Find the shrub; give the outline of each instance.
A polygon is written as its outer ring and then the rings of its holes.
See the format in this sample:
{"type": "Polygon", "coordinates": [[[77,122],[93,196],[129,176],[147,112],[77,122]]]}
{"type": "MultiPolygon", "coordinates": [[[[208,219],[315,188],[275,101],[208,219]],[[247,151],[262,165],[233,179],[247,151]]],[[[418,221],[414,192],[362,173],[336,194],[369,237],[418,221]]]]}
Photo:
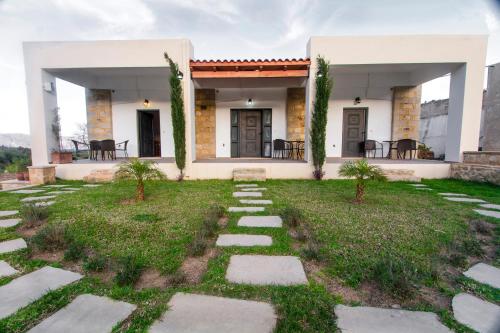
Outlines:
{"type": "Polygon", "coordinates": [[[356,182],[356,203],[362,203],[364,199],[365,190],[366,182],[369,180],[386,181],[387,179],[383,172],[381,168],[377,166],[368,164],[367,160],[362,159],[355,162],[351,161],[345,162],[340,168],[338,172],[340,176],[348,178],[355,178],[356,182]]]}
{"type": "Polygon", "coordinates": [[[480,220],[475,220],[471,222],[472,225],[474,230],[479,233],[485,235],[490,235],[493,229],[491,225],[484,221],[480,220]]]}
{"type": "Polygon", "coordinates": [[[80,259],[86,258],[85,247],[81,242],[73,241],[71,242],[70,242],[67,249],[64,254],[64,260],[69,261],[76,261],[80,259]]]}
{"type": "Polygon", "coordinates": [[[115,278],[116,283],[121,286],[131,285],[135,284],[138,280],[143,269],[143,264],[137,260],[134,256],[129,255],[120,259],[118,262],[118,266],[115,278]]]}
{"type": "Polygon", "coordinates": [[[100,272],[104,270],[107,264],[107,260],[106,257],[99,255],[93,255],[95,256],[87,257],[85,261],[84,260],[83,269],[87,272],[100,272]]]}
{"type": "Polygon", "coordinates": [[[188,250],[188,254],[191,256],[202,256],[205,252],[206,249],[208,245],[207,242],[206,237],[203,232],[197,232],[192,242],[189,246],[188,250]]]}
{"type": "Polygon", "coordinates": [[[462,244],[465,254],[473,256],[481,256],[484,254],[484,250],[482,248],[480,244],[477,239],[472,238],[468,238],[470,239],[465,239],[462,244]]]}
{"type": "Polygon", "coordinates": [[[410,297],[414,292],[414,284],[417,278],[416,270],[413,264],[401,258],[385,255],[375,265],[372,278],[379,284],[381,288],[397,297],[404,298],[410,297]]]}
{"type": "Polygon", "coordinates": [[[302,249],[302,253],[305,258],[309,260],[313,260],[320,261],[324,258],[323,257],[321,253],[321,244],[319,241],[314,238],[310,238],[305,247],[305,248],[302,249]]]}
{"type": "Polygon", "coordinates": [[[48,216],[48,211],[47,207],[43,206],[38,206],[34,204],[31,203],[29,204],[22,205],[22,206],[20,210],[20,214],[24,223],[26,223],[27,226],[31,227],[36,223],[45,220],[48,216]]]}
{"type": "Polygon", "coordinates": [[[164,173],[160,170],[158,168],[156,163],[148,160],[142,161],[137,158],[132,158],[127,161],[122,163],[121,163],[115,175],[117,180],[134,180],[136,183],[136,199],[139,201],[145,201],[144,189],[144,185],[145,181],[152,180],[162,180],[166,177],[164,173]]]}
{"type": "Polygon", "coordinates": [[[448,259],[451,265],[455,267],[463,268],[467,266],[467,260],[466,256],[460,253],[452,253],[449,257],[448,259]]]}
{"type": "Polygon", "coordinates": [[[283,209],[280,215],[283,219],[284,222],[288,227],[295,228],[297,227],[304,222],[304,216],[301,210],[298,209],[293,207],[288,207],[284,209],[283,209]]]}
{"type": "Polygon", "coordinates": [[[212,214],[218,218],[221,218],[225,216],[225,212],[226,212],[224,207],[223,206],[214,204],[209,209],[209,213],[212,214]]]}
{"type": "Polygon", "coordinates": [[[179,270],[169,276],[167,280],[167,285],[172,286],[178,286],[184,284],[186,281],[186,275],[181,271],[179,270]]]}
{"type": "Polygon", "coordinates": [[[61,224],[49,224],[44,227],[37,232],[30,240],[30,244],[35,248],[43,251],[45,250],[50,251],[61,250],[65,248],[68,243],[68,239],[69,239],[67,231],[66,226],[61,224]]]}

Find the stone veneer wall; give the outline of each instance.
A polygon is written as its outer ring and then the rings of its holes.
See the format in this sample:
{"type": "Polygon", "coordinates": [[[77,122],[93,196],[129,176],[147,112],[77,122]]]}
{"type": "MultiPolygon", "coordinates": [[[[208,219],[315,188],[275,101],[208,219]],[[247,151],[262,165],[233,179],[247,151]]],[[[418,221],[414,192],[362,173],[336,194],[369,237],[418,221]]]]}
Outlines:
{"type": "Polygon", "coordinates": [[[286,116],[287,116],[287,140],[305,140],[305,88],[288,88],[287,91],[286,116]]]}
{"type": "Polygon", "coordinates": [[[421,86],[411,87],[393,87],[392,133],[392,140],[397,140],[409,138],[410,139],[419,140],[419,128],[421,105],[421,86]]]}
{"type": "Polygon", "coordinates": [[[112,119],[111,92],[112,91],[103,89],[86,89],[86,91],[87,127],[89,140],[96,140],[113,139],[112,119]]]}
{"type": "Polygon", "coordinates": [[[196,148],[196,159],[212,158],[216,158],[216,117],[215,89],[195,89],[195,126],[196,148]]]}
{"type": "Polygon", "coordinates": [[[464,152],[464,163],[453,163],[451,166],[451,177],[453,178],[483,182],[489,182],[500,186],[500,152],[464,152]]]}

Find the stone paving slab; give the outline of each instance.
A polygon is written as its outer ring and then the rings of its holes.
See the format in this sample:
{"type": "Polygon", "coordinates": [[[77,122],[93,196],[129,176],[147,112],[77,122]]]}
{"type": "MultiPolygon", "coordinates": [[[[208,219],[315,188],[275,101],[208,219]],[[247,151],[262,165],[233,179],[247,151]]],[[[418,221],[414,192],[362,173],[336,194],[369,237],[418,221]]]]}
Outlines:
{"type": "Polygon", "coordinates": [[[71,186],[69,185],[59,185],[55,184],[53,185],[49,185],[43,186],[46,188],[61,188],[71,186]]]}
{"type": "Polygon", "coordinates": [[[474,209],[475,212],[481,215],[490,217],[499,218],[500,220],[500,212],[498,211],[485,210],[479,209],[474,209]]]}
{"type": "Polygon", "coordinates": [[[234,234],[222,234],[218,236],[218,238],[215,245],[223,247],[230,246],[241,246],[245,247],[254,246],[268,246],[272,245],[272,239],[270,236],[262,235],[235,234],[234,234]]]}
{"type": "Polygon", "coordinates": [[[262,197],[262,193],[260,192],[233,192],[233,197],[262,197]]]}
{"type": "Polygon", "coordinates": [[[265,191],[268,189],[266,188],[242,188],[241,191],[251,192],[254,191],[265,191]]]}
{"type": "Polygon", "coordinates": [[[253,187],[257,187],[260,185],[256,184],[236,184],[238,185],[234,185],[238,188],[253,187]]]}
{"type": "Polygon", "coordinates": [[[0,211],[0,217],[5,217],[15,215],[19,213],[19,211],[17,210],[10,210],[6,211],[0,211]]]}
{"type": "Polygon", "coordinates": [[[22,249],[26,248],[28,246],[27,245],[24,239],[20,238],[19,239],[9,240],[0,242],[0,254],[12,252],[22,249]]]}
{"type": "Polygon", "coordinates": [[[25,198],[20,201],[25,202],[30,202],[35,201],[46,200],[56,198],[56,196],[54,195],[45,195],[47,196],[30,197],[25,198]]]}
{"type": "Polygon", "coordinates": [[[438,193],[439,195],[446,196],[450,196],[448,197],[454,196],[458,196],[463,197],[468,196],[467,194],[457,193],[443,192],[445,193],[438,193]]]}
{"type": "Polygon", "coordinates": [[[500,210],[500,205],[496,204],[481,204],[480,206],[484,208],[499,210],[500,210]]]}
{"type": "Polygon", "coordinates": [[[427,185],[423,184],[408,184],[415,187],[427,187],[427,185]]]}
{"type": "Polygon", "coordinates": [[[48,292],[69,284],[83,278],[80,274],[53,267],[47,266],[15,279],[9,283],[0,287],[0,319],[7,317],[41,297],[48,292]]]}
{"type": "Polygon", "coordinates": [[[76,191],[71,191],[67,190],[65,191],[60,190],[56,191],[52,191],[47,193],[49,195],[53,195],[66,194],[70,194],[75,192],[76,191]]]}
{"type": "Polygon", "coordinates": [[[169,302],[169,310],[163,315],[161,319],[156,321],[150,329],[150,333],[239,333],[272,333],[276,325],[277,317],[273,308],[270,304],[263,302],[252,301],[228,298],[182,293],[176,293],[169,302]]]}
{"type": "Polygon", "coordinates": [[[45,192],[45,190],[39,189],[38,190],[34,189],[30,190],[31,189],[27,189],[23,190],[12,191],[9,193],[22,194],[33,194],[38,193],[45,192]]]}
{"type": "Polygon", "coordinates": [[[273,203],[272,200],[252,200],[244,199],[239,201],[241,202],[239,203],[246,204],[257,204],[268,205],[273,203]]]}
{"type": "Polygon", "coordinates": [[[427,190],[432,191],[433,189],[425,187],[417,187],[416,190],[427,190]]]}
{"type": "Polygon", "coordinates": [[[34,206],[39,207],[47,207],[52,205],[56,203],[56,201],[46,201],[48,202],[43,201],[42,202],[38,202],[34,203],[34,206]]]}
{"type": "Polygon", "coordinates": [[[112,331],[113,327],[127,318],[136,308],[136,306],[122,301],[116,301],[106,297],[102,297],[88,294],[84,294],[79,296],[68,305],[43,321],[27,332],[34,333],[43,333],[47,332],[54,333],[85,333],[89,332],[96,333],[107,333],[112,331]]]}
{"type": "Polygon", "coordinates": [[[229,207],[228,210],[230,212],[261,212],[265,211],[265,208],[263,207],[229,207]]]}
{"type": "Polygon", "coordinates": [[[62,188],[62,190],[67,191],[74,191],[81,190],[81,188],[71,187],[64,187],[66,188],[62,188]]]}
{"type": "Polygon", "coordinates": [[[93,188],[103,186],[100,184],[85,184],[81,186],[86,187],[93,188]]]}
{"type": "Polygon", "coordinates": [[[282,220],[280,216],[244,216],[239,219],[237,226],[248,227],[265,227],[278,228],[282,227],[282,220]]]}
{"type": "Polygon", "coordinates": [[[22,220],[23,219],[15,218],[13,219],[6,219],[0,220],[0,228],[7,228],[15,226],[21,222],[22,220]]]}
{"type": "Polygon", "coordinates": [[[277,256],[255,255],[232,255],[229,264],[226,274],[226,278],[229,282],[241,284],[262,285],[280,285],[284,286],[308,284],[307,278],[302,265],[298,257],[290,256],[277,256]]]}
{"type": "Polygon", "coordinates": [[[428,312],[378,308],[372,307],[351,307],[343,305],[338,305],[334,307],[337,318],[337,325],[341,332],[346,333],[429,333],[450,333],[453,332],[440,322],[436,314],[428,312]]]}
{"type": "Polygon", "coordinates": [[[452,306],[455,319],[462,324],[471,328],[480,333],[496,333],[500,332],[500,306],[482,300],[469,294],[462,293],[455,296],[452,301],[452,306]]]}
{"type": "Polygon", "coordinates": [[[6,262],[1,260],[0,261],[0,277],[4,277],[14,275],[18,273],[19,273],[19,271],[15,269],[6,262]]]}
{"type": "Polygon", "coordinates": [[[493,266],[482,263],[478,263],[462,274],[468,277],[482,283],[492,286],[492,287],[500,289],[500,269],[493,266]]]}
{"type": "Polygon", "coordinates": [[[474,198],[460,197],[444,197],[444,199],[451,201],[457,202],[461,202],[478,203],[485,203],[485,201],[481,199],[474,198]]]}

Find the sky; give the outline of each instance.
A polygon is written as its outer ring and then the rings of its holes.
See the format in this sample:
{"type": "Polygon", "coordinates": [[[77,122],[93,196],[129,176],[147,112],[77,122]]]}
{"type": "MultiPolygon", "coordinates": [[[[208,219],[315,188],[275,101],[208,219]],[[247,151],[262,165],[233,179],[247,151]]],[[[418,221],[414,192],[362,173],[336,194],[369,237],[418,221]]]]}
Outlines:
{"type": "MultiPolygon", "coordinates": [[[[26,98],[22,46],[22,41],[129,39],[146,39],[182,37],[190,39],[194,46],[195,58],[202,59],[225,58],[285,58],[305,56],[307,42],[310,36],[333,35],[450,34],[489,34],[489,43],[486,64],[500,63],[500,0],[420,0],[416,1],[390,0],[244,0],[236,1],[220,0],[0,0],[0,98],[3,102],[0,108],[0,133],[29,133],[28,110],[26,98]]],[[[85,105],[83,88],[58,80],[57,85],[63,135],[71,135],[76,131],[78,123],[85,123],[85,105]]],[[[422,101],[448,97],[449,77],[443,77],[423,85],[422,101]]]]}

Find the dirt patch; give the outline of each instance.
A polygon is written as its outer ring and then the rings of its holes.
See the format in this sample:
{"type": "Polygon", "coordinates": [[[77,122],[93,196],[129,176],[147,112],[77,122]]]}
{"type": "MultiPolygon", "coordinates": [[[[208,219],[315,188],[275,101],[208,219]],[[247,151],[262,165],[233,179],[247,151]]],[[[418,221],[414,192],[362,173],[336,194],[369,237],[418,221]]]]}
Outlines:
{"type": "Polygon", "coordinates": [[[64,252],[65,251],[61,250],[60,251],[50,252],[46,251],[36,252],[32,253],[31,258],[32,259],[43,260],[49,262],[62,262],[64,257],[64,252]]]}
{"type": "Polygon", "coordinates": [[[38,221],[30,223],[24,223],[19,227],[18,227],[16,231],[25,238],[30,238],[34,236],[42,227],[45,224],[46,220],[40,220],[42,221],[38,221]]]}
{"type": "Polygon", "coordinates": [[[227,226],[229,219],[227,216],[225,216],[221,217],[218,221],[218,223],[219,227],[224,228],[227,226]]]}
{"type": "Polygon", "coordinates": [[[209,248],[203,256],[197,257],[189,257],[185,259],[180,269],[180,270],[185,276],[185,282],[188,284],[196,284],[200,282],[203,275],[206,272],[209,260],[217,256],[218,254],[218,250],[214,248],[209,248]]]}
{"type": "Polygon", "coordinates": [[[164,289],[167,285],[167,277],[163,276],[158,270],[154,269],[145,269],[142,273],[139,279],[135,285],[135,289],[140,290],[147,288],[157,288],[164,289]]]}
{"type": "Polygon", "coordinates": [[[119,203],[122,205],[132,205],[136,203],[137,202],[136,199],[132,199],[128,198],[130,199],[125,199],[120,201],[119,203]]]}
{"type": "Polygon", "coordinates": [[[445,309],[449,309],[451,305],[451,299],[445,296],[436,290],[428,287],[421,287],[418,293],[418,299],[422,304],[422,302],[431,304],[438,308],[445,309]]]}

